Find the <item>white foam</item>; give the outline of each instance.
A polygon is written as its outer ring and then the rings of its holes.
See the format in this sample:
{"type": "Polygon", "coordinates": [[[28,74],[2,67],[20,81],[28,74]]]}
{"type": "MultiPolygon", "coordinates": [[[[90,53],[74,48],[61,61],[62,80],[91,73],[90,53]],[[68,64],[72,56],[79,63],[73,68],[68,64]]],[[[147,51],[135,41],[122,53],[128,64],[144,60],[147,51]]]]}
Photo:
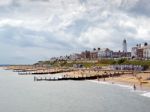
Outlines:
{"type": "Polygon", "coordinates": [[[88,81],[100,84],[111,85],[112,85],[121,87],[129,89],[131,92],[135,92],[142,96],[147,97],[149,97],[150,99],[150,92],[141,90],[133,90],[133,86],[120,84],[116,83],[117,84],[114,83],[101,81],[91,80],[88,81]]]}
{"type": "Polygon", "coordinates": [[[118,84],[114,84],[114,85],[125,88],[132,89],[133,89],[133,87],[128,85],[118,84]]]}
{"type": "Polygon", "coordinates": [[[88,81],[100,84],[105,84],[110,85],[112,83],[108,82],[100,81],[92,80],[88,80],[88,81]]]}
{"type": "Polygon", "coordinates": [[[142,94],[142,96],[149,97],[150,99],[150,92],[149,92],[142,94]]]}
{"type": "Polygon", "coordinates": [[[120,84],[116,83],[116,84],[112,82],[106,82],[108,81],[104,82],[106,81],[100,81],[92,80],[88,80],[91,82],[102,84],[113,85],[125,88],[132,89],[134,88],[132,86],[120,84]]]}

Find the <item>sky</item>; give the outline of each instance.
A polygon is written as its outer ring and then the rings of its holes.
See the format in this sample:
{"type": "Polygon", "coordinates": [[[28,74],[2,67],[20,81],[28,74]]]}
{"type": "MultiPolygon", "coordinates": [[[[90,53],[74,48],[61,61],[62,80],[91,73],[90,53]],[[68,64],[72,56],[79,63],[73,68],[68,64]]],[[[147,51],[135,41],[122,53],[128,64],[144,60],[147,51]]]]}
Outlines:
{"type": "Polygon", "coordinates": [[[54,56],[58,56],[63,55],[74,53],[78,53],[87,49],[88,50],[99,47],[102,48],[109,48],[115,51],[122,50],[122,43],[123,39],[126,39],[128,44],[128,50],[130,51],[132,47],[139,43],[148,42],[150,45],[150,7],[149,0],[0,0],[0,64],[30,64],[35,63],[40,60],[46,60],[54,56]]]}

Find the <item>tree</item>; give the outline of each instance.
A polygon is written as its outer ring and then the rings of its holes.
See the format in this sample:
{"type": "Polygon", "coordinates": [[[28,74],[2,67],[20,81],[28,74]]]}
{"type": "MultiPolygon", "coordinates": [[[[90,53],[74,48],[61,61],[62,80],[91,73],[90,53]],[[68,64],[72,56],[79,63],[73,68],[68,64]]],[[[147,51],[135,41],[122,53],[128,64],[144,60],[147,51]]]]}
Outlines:
{"type": "Polygon", "coordinates": [[[98,48],[98,51],[100,51],[100,48],[98,48]]]}
{"type": "Polygon", "coordinates": [[[96,48],[93,48],[93,51],[96,51],[96,48]]]}
{"type": "Polygon", "coordinates": [[[125,59],[119,59],[118,62],[118,64],[122,64],[127,60],[125,59]]]}

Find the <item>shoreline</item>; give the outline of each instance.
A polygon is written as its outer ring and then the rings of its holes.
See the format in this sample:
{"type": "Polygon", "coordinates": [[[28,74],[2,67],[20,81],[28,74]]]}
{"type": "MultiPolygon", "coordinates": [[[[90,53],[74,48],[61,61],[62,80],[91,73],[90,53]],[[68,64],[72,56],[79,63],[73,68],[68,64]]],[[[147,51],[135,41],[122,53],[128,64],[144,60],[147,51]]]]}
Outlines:
{"type": "Polygon", "coordinates": [[[112,85],[117,86],[123,88],[125,88],[132,91],[133,92],[141,92],[139,95],[150,98],[150,88],[147,88],[143,87],[142,89],[138,86],[136,90],[133,89],[133,86],[127,83],[119,82],[105,81],[91,80],[87,80],[90,82],[101,84],[107,85],[111,85],[114,86],[112,85]]]}
{"type": "MultiPolygon", "coordinates": [[[[136,84],[136,90],[134,90],[133,86],[133,82],[126,82],[119,79],[120,78],[124,78],[124,75],[123,77],[122,76],[116,77],[111,78],[113,77],[107,78],[106,77],[104,82],[103,78],[101,79],[87,80],[87,81],[100,84],[116,86],[123,88],[125,88],[132,91],[133,92],[140,92],[139,96],[140,95],[145,97],[149,97],[150,99],[150,87],[148,86],[143,85],[141,89],[140,85],[137,83],[136,84]],[[118,79],[119,80],[114,80],[114,79],[118,79]]],[[[75,71],[70,73],[66,72],[66,74],[71,75],[79,75],[80,74],[81,76],[80,71],[75,71]]],[[[0,67],[0,71],[2,69],[3,71],[3,67],[0,67]]],[[[127,76],[125,77],[130,77],[131,79],[131,76],[127,76]]]]}
{"type": "MultiPolygon", "coordinates": [[[[142,73],[130,74],[128,70],[128,73],[120,75],[121,76],[116,76],[104,78],[100,78],[96,79],[99,80],[103,82],[108,82],[114,84],[119,84],[131,86],[133,89],[133,85],[135,85],[137,90],[141,90],[150,91],[150,80],[147,80],[150,78],[150,74],[148,73],[142,73]],[[138,78],[141,77],[141,79],[138,78]]],[[[77,69],[79,70],[72,71],[68,71],[60,72],[63,74],[67,76],[67,77],[71,76],[69,77],[81,77],[96,76],[94,75],[98,76],[104,74],[112,74],[116,72],[116,71],[109,71],[105,72],[107,71],[101,70],[97,71],[88,69],[77,69]]],[[[49,71],[58,70],[58,67],[56,70],[56,68],[54,69],[48,69],[43,71],[49,71]]],[[[4,69],[4,67],[0,67],[0,69],[4,69]]],[[[117,71],[118,72],[118,73],[122,71],[117,71]]],[[[95,81],[97,80],[95,79],[94,79],[95,81]]]]}
{"type": "MultiPolygon", "coordinates": [[[[134,84],[127,82],[118,81],[112,80],[108,80],[106,79],[105,81],[101,81],[100,79],[100,81],[96,80],[95,81],[99,82],[106,83],[114,85],[121,85],[125,87],[129,87],[130,89],[134,90],[133,85],[134,87],[134,84]]],[[[150,87],[142,86],[141,88],[140,85],[136,84],[135,83],[136,89],[135,91],[145,91],[150,92],[150,87]]]]}

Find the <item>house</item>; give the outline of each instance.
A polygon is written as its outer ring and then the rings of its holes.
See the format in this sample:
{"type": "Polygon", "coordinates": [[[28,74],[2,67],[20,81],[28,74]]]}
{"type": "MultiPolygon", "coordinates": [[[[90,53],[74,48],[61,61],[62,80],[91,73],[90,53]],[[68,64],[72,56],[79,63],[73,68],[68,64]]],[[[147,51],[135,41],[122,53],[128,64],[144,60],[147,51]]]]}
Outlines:
{"type": "Polygon", "coordinates": [[[94,59],[92,60],[97,59],[98,59],[98,52],[97,51],[93,51],[91,52],[90,53],[90,59],[94,59]]]}
{"type": "Polygon", "coordinates": [[[90,59],[90,51],[89,51],[85,50],[87,51],[81,52],[81,59],[90,59]]]}
{"type": "Polygon", "coordinates": [[[131,56],[131,52],[123,52],[119,51],[117,52],[113,52],[112,55],[113,58],[130,58],[131,56]]]}
{"type": "Polygon", "coordinates": [[[149,45],[146,43],[143,44],[145,45],[137,44],[137,46],[132,48],[132,53],[131,53],[133,58],[140,59],[144,59],[145,60],[150,59],[150,45],[149,45]]]}
{"type": "Polygon", "coordinates": [[[113,51],[107,48],[103,49],[98,50],[98,57],[99,59],[108,58],[112,58],[112,55],[113,51]]]}

